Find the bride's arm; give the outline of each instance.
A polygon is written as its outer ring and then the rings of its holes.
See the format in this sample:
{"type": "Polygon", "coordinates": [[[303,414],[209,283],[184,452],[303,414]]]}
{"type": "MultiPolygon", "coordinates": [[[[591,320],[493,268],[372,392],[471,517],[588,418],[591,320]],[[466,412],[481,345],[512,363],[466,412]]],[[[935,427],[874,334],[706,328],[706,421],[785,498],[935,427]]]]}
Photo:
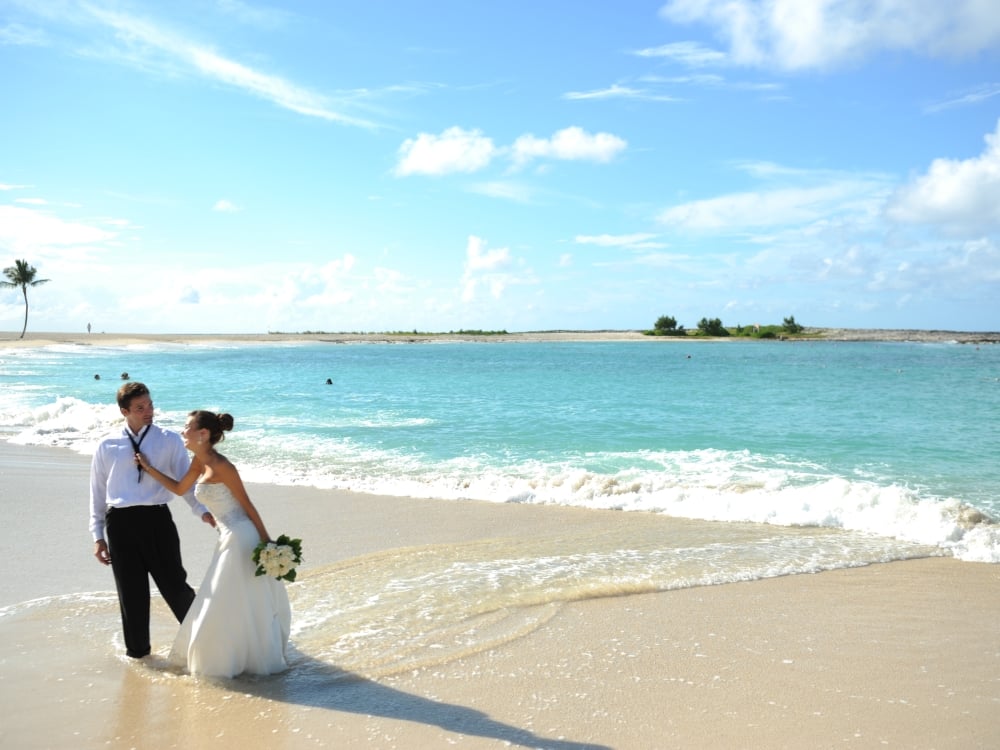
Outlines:
{"type": "Polygon", "coordinates": [[[197,457],[193,459],[187,473],[178,481],[165,474],[149,464],[144,454],[136,453],[136,462],[157,481],[170,491],[179,496],[183,496],[194,484],[205,468],[197,457]]]}

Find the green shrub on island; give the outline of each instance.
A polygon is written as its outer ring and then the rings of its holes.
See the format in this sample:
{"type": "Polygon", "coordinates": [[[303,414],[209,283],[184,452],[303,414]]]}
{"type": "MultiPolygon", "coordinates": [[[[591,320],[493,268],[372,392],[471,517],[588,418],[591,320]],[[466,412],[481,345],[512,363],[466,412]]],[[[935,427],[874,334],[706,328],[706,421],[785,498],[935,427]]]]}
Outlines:
{"type": "Polygon", "coordinates": [[[804,327],[796,323],[794,316],[791,316],[783,319],[783,330],[787,333],[794,334],[801,333],[804,329],[804,327]]]}
{"type": "Polygon", "coordinates": [[[683,325],[679,326],[675,318],[668,316],[661,316],[654,324],[653,330],[644,332],[648,335],[665,336],[686,336],[687,333],[683,325]]]}
{"type": "Polygon", "coordinates": [[[745,326],[738,324],[733,328],[726,328],[719,318],[702,318],[697,325],[697,330],[688,332],[683,325],[678,325],[675,317],[663,315],[656,320],[652,329],[641,331],[646,336],[705,337],[719,338],[728,337],[739,337],[771,340],[814,335],[816,334],[805,334],[805,327],[796,322],[794,316],[784,317],[782,325],[762,325],[745,326]]]}
{"type": "Polygon", "coordinates": [[[698,330],[701,335],[716,337],[727,337],[731,335],[729,331],[723,325],[721,319],[717,318],[709,319],[703,317],[699,322],[697,326],[698,330]]]}

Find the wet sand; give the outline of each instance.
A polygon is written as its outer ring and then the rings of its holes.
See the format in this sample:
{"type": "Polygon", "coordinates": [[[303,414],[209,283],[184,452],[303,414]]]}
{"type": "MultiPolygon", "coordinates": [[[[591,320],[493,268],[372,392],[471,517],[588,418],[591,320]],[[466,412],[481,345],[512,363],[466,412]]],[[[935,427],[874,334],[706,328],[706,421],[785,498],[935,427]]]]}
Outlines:
{"type": "MultiPolygon", "coordinates": [[[[272,749],[313,747],[612,748],[994,748],[1000,743],[1000,567],[935,558],[735,584],[565,603],[546,624],[502,646],[437,665],[378,678],[351,676],[302,652],[296,678],[196,682],[120,657],[111,641],[82,637],[72,622],[25,614],[21,602],[61,594],[96,591],[93,608],[117,622],[110,572],[94,560],[87,528],[87,458],[62,450],[0,445],[0,502],[8,526],[0,547],[9,569],[0,582],[0,698],[4,706],[0,746],[23,748],[190,748],[262,745],[272,749]]],[[[284,529],[303,529],[308,544],[301,585],[325,566],[381,550],[521,535],[543,537],[568,526],[599,528],[610,511],[382,497],[316,489],[250,485],[250,491],[265,518],[284,529]]],[[[174,507],[188,569],[196,583],[211,554],[212,537],[179,501],[174,507]]],[[[169,641],[176,626],[160,601],[154,609],[154,642],[169,641]]]]}

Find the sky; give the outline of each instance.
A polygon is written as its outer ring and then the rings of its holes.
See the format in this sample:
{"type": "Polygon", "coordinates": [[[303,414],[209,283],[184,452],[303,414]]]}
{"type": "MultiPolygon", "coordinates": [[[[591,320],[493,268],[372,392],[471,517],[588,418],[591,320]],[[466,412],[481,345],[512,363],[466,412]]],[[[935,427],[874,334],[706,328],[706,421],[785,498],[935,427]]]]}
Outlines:
{"type": "MultiPolygon", "coordinates": [[[[1000,17],[995,0],[356,0],[277,2],[250,0],[0,0],[0,268],[24,258],[47,283],[28,290],[30,332],[193,333],[618,330],[650,328],[664,314],[690,329],[705,317],[727,325],[778,324],[791,315],[802,326],[1000,331],[1000,17]]],[[[0,331],[21,332],[25,309],[20,290],[0,288],[0,331]]]]}

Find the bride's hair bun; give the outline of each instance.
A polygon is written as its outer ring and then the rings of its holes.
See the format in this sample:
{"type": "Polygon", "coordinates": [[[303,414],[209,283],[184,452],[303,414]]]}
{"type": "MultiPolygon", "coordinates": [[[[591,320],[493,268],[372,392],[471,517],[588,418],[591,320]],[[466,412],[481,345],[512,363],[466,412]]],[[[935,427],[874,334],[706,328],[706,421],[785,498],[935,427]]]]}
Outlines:
{"type": "Polygon", "coordinates": [[[196,410],[191,412],[189,416],[194,417],[196,425],[201,429],[207,429],[210,434],[209,441],[213,445],[224,439],[224,432],[232,430],[234,425],[234,419],[229,413],[216,413],[204,410],[196,410]]]}

